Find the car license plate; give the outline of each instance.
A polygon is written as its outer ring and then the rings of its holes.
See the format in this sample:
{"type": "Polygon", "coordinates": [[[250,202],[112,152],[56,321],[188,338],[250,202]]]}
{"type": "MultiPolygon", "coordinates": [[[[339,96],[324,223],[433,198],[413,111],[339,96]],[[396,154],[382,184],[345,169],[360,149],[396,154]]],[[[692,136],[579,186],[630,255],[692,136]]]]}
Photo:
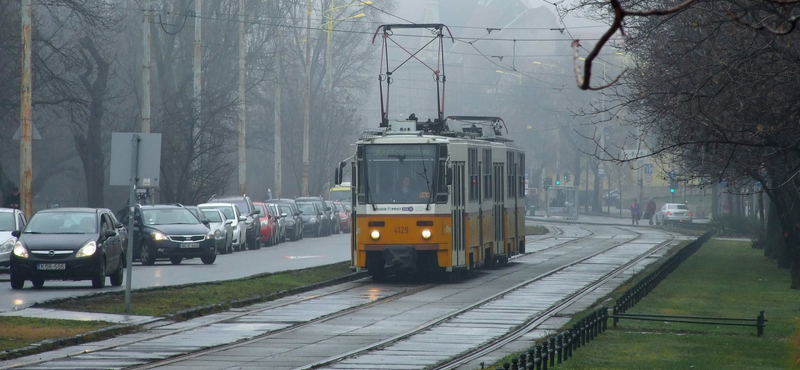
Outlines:
{"type": "Polygon", "coordinates": [[[65,270],[66,268],[66,264],[64,263],[45,263],[41,264],[38,264],[37,267],[38,270],[65,270]]]}
{"type": "Polygon", "coordinates": [[[199,243],[182,243],[180,247],[181,248],[199,248],[199,243]]]}

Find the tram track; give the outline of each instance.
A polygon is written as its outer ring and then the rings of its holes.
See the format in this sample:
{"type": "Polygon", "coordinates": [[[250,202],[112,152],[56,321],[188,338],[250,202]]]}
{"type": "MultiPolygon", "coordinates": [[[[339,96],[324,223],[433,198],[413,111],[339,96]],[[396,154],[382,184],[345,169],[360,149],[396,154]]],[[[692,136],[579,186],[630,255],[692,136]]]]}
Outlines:
{"type": "MultiPolygon", "coordinates": [[[[641,237],[641,233],[632,232],[637,236],[620,242],[572,262],[553,269],[516,285],[492,296],[432,321],[419,325],[416,329],[355,350],[294,369],[298,370],[319,369],[346,369],[354,363],[340,364],[342,361],[368,355],[373,352],[382,350],[420,334],[434,329],[442,324],[473,311],[512,293],[576,265],[583,263],[608,251],[637,240],[641,237]]],[[[485,349],[478,350],[472,349],[464,353],[458,354],[454,359],[431,369],[449,369],[493,351],[531,331],[542,322],[576,301],[625,270],[633,266],[662,248],[668,245],[674,240],[674,235],[672,238],[655,246],[647,253],[613,270],[594,283],[584,287],[564,298],[559,303],[532,317],[508,334],[486,345],[485,349]]],[[[560,247],[571,242],[560,243],[560,247]]],[[[633,231],[622,229],[628,232],[633,231]]]]}
{"type": "MultiPolygon", "coordinates": [[[[300,312],[333,297],[346,295],[360,289],[363,298],[364,291],[382,291],[385,296],[363,304],[353,305],[345,309],[334,309],[311,320],[292,322],[285,327],[272,329],[238,340],[190,349],[191,344],[186,344],[187,352],[165,354],[159,358],[154,355],[120,367],[142,369],[149,369],[178,364],[182,362],[202,361],[204,356],[225,356],[228,350],[251,348],[268,348],[287,337],[300,337],[308,330],[312,331],[332,325],[335,320],[351,320],[359,323],[366,313],[374,316],[375,309],[392,310],[392,302],[398,302],[402,307],[403,298],[418,300],[415,296],[428,296],[440,294],[435,292],[420,294],[438,288],[450,291],[465,289],[472,283],[486,284],[492,280],[483,281],[484,277],[499,280],[517,273],[517,269],[526,265],[534,266],[559,265],[531,278],[514,285],[485,299],[478,298],[474,303],[440,316],[430,315],[414,325],[414,330],[397,329],[396,333],[366,346],[350,345],[339,354],[327,358],[318,356],[319,361],[304,365],[292,365],[298,369],[313,369],[335,364],[345,359],[357,357],[392,345],[434,328],[491,303],[535,283],[627,243],[636,242],[642,234],[623,228],[625,237],[614,240],[618,232],[609,237],[599,236],[595,244],[587,243],[598,233],[580,224],[558,229],[556,235],[537,239],[534,243],[545,244],[541,249],[515,257],[537,256],[546,258],[540,261],[509,264],[511,268],[502,267],[489,270],[477,270],[482,279],[465,280],[463,285],[445,284],[427,284],[418,286],[376,285],[367,278],[348,283],[341,288],[331,287],[326,291],[307,292],[298,297],[285,297],[278,301],[261,304],[238,311],[231,311],[217,319],[208,319],[196,325],[186,325],[181,329],[115,343],[107,346],[92,348],[90,352],[75,353],[62,361],[53,363],[58,368],[67,368],[73,358],[79,363],[89,363],[93,357],[107,359],[117,357],[130,360],[132,351],[148,348],[158,348],[160,338],[168,340],[170,335],[186,338],[211,333],[225,325],[232,327],[249,323],[264,322],[250,316],[261,315],[261,319],[278,322],[282,313],[269,310],[300,312]],[[594,245],[599,249],[568,264],[555,259],[566,257],[573,251],[583,250],[594,245]],[[580,235],[570,236],[565,235],[578,230],[580,235]]],[[[13,366],[47,368],[46,360],[13,366]]],[[[337,341],[333,333],[328,340],[337,341]]],[[[580,297],[573,294],[572,302],[580,297]]],[[[338,297],[340,302],[349,298],[338,297]]],[[[561,305],[568,304],[565,297],[561,305]]]]}

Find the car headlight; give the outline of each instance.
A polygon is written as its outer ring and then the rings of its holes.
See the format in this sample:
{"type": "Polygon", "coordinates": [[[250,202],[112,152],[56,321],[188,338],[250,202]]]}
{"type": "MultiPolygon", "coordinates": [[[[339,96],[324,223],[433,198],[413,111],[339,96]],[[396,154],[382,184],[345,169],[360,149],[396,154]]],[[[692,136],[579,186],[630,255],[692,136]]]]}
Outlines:
{"type": "Polygon", "coordinates": [[[161,232],[154,232],[152,235],[153,239],[157,241],[166,240],[169,238],[164,234],[161,232]]]}
{"type": "Polygon", "coordinates": [[[370,235],[373,240],[378,240],[380,237],[380,232],[377,230],[372,230],[370,235]]]}
{"type": "Polygon", "coordinates": [[[424,240],[425,239],[430,239],[431,235],[432,235],[430,230],[426,229],[424,229],[421,234],[424,240]]]}
{"type": "Polygon", "coordinates": [[[311,217],[313,218],[310,218],[309,223],[315,223],[317,221],[315,217],[311,217]]]}
{"type": "Polygon", "coordinates": [[[23,258],[28,258],[29,256],[27,249],[24,247],[20,241],[17,241],[14,246],[13,249],[13,254],[18,257],[23,258]]]}
{"type": "Polygon", "coordinates": [[[16,242],[16,238],[12,237],[5,241],[4,243],[0,244],[0,253],[5,253],[10,251],[13,249],[16,242]]]}
{"type": "Polygon", "coordinates": [[[252,227],[253,223],[252,221],[248,219],[248,220],[245,221],[246,227],[248,228],[252,227]]]}
{"type": "MultiPolygon", "coordinates": [[[[221,230],[215,230],[213,234],[214,239],[215,238],[220,239],[223,237],[223,232],[222,234],[221,230]]],[[[209,235],[209,239],[212,235],[210,233],[209,235]]]]}
{"type": "Polygon", "coordinates": [[[76,255],[76,257],[86,257],[91,256],[95,253],[97,249],[96,242],[94,241],[90,241],[87,243],[79,249],[76,255]]]}

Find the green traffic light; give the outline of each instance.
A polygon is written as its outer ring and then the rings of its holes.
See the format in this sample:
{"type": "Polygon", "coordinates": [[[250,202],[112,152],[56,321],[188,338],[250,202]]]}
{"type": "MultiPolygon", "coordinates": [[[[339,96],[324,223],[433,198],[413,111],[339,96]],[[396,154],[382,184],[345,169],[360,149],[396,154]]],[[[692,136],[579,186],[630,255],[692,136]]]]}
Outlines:
{"type": "Polygon", "coordinates": [[[560,180],[556,180],[556,185],[560,185],[560,180]]]}
{"type": "Polygon", "coordinates": [[[671,193],[674,193],[675,191],[674,187],[673,189],[672,187],[670,190],[671,193]]]}

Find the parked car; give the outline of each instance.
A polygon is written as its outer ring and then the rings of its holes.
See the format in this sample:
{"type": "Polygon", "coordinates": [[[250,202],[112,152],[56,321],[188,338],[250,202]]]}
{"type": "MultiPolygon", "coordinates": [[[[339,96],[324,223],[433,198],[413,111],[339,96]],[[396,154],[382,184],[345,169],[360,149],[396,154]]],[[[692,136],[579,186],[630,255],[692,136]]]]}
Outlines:
{"type": "Polygon", "coordinates": [[[36,213],[22,231],[13,231],[12,235],[18,238],[14,246],[10,261],[10,280],[12,289],[22,289],[26,280],[30,280],[35,288],[41,288],[46,280],[91,280],[94,288],[104,288],[108,275],[113,286],[121,286],[124,276],[126,235],[123,228],[110,210],[103,208],[58,208],[42,210],[36,213]]]}
{"type": "Polygon", "coordinates": [[[693,218],[693,214],[685,204],[675,203],[665,203],[660,210],[655,213],[655,221],[657,225],[669,223],[692,223],[693,218]]]}
{"type": "Polygon", "coordinates": [[[340,215],[332,201],[325,201],[326,206],[329,211],[328,213],[329,217],[330,233],[333,234],[339,234],[341,229],[340,230],[340,226],[341,220],[340,215]]]}
{"type": "Polygon", "coordinates": [[[286,234],[288,239],[293,240],[298,240],[302,238],[303,232],[303,223],[301,214],[295,202],[290,199],[279,199],[270,201],[279,205],[281,212],[287,214],[287,217],[285,217],[284,222],[286,225],[286,234]]]}
{"type": "Polygon", "coordinates": [[[134,249],[133,260],[139,260],[144,265],[152,265],[159,259],[169,259],[172,264],[180,264],[183,259],[200,258],[204,264],[212,264],[216,261],[217,251],[214,233],[188,210],[184,207],[179,205],[136,205],[134,215],[134,229],[131,234],[134,239],[134,249]]]}
{"type": "Polygon", "coordinates": [[[308,235],[316,237],[320,237],[325,235],[324,223],[326,222],[324,213],[318,204],[314,202],[298,202],[297,204],[301,213],[301,216],[303,224],[303,231],[304,235],[308,235]]]}
{"type": "Polygon", "coordinates": [[[339,214],[340,224],[340,230],[346,233],[350,233],[350,212],[347,208],[343,202],[335,202],[334,200],[333,204],[335,207],[334,211],[339,214]]]}
{"type": "Polygon", "coordinates": [[[269,210],[266,204],[262,202],[253,202],[259,214],[259,223],[260,227],[259,238],[259,243],[264,246],[269,246],[277,243],[277,236],[275,231],[277,230],[277,222],[269,211],[269,210]]]}
{"type": "Polygon", "coordinates": [[[246,241],[246,217],[240,214],[238,207],[230,203],[204,203],[197,206],[203,210],[208,209],[217,209],[223,212],[227,220],[231,220],[232,232],[232,246],[234,251],[244,250],[246,241]]]}
{"type": "Polygon", "coordinates": [[[320,197],[299,197],[295,199],[295,200],[298,205],[302,203],[314,203],[316,208],[315,214],[316,216],[316,212],[320,212],[323,216],[321,222],[318,218],[316,222],[319,222],[322,229],[322,234],[317,236],[325,236],[330,235],[332,229],[330,223],[331,218],[330,215],[331,209],[326,205],[324,200],[320,197]]]}
{"type": "MultiPolygon", "coordinates": [[[[210,221],[198,206],[182,206],[191,212],[194,216],[198,218],[198,220],[202,222],[205,221],[210,221]]],[[[180,203],[176,203],[176,205],[181,205],[180,203]]]]}
{"type": "Polygon", "coordinates": [[[236,196],[215,196],[217,195],[211,197],[209,202],[224,203],[231,203],[236,205],[242,215],[246,217],[246,246],[251,250],[260,248],[260,244],[258,242],[259,229],[257,220],[258,214],[254,205],[250,198],[246,195],[236,196]]]}
{"type": "Polygon", "coordinates": [[[214,233],[215,245],[219,254],[228,254],[233,253],[233,219],[227,219],[222,211],[218,209],[201,209],[198,207],[204,218],[208,220],[209,224],[209,229],[214,233]]]}
{"type": "Polygon", "coordinates": [[[277,229],[277,238],[279,243],[286,241],[286,225],[285,218],[289,215],[282,213],[278,205],[274,203],[267,203],[267,207],[269,208],[271,213],[273,214],[276,221],[277,229]]]}
{"type": "Polygon", "coordinates": [[[18,230],[22,230],[27,223],[27,219],[21,210],[13,208],[0,208],[0,268],[5,268],[9,267],[10,261],[10,256],[16,242],[17,238],[12,235],[12,232],[18,230]]]}

